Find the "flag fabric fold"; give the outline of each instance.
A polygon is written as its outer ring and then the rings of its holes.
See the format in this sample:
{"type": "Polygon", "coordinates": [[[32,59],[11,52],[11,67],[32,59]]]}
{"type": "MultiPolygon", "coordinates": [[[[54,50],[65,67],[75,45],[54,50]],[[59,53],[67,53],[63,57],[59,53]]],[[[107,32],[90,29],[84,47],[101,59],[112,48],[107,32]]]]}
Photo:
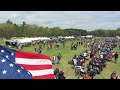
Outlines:
{"type": "Polygon", "coordinates": [[[21,51],[17,50],[13,50],[0,45],[0,79],[55,79],[54,74],[54,72],[52,68],[52,63],[50,57],[45,55],[39,54],[28,52],[21,51]]]}

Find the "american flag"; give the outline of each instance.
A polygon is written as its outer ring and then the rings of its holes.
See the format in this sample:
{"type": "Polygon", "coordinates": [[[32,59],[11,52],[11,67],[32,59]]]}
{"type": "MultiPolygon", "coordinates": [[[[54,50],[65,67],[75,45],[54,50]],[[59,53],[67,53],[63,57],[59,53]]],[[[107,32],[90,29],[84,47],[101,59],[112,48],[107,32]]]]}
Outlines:
{"type": "Polygon", "coordinates": [[[54,78],[54,73],[52,67],[52,63],[50,57],[45,55],[39,54],[28,52],[21,51],[17,50],[13,50],[0,45],[0,79],[54,79],[55,77],[54,78]]]}

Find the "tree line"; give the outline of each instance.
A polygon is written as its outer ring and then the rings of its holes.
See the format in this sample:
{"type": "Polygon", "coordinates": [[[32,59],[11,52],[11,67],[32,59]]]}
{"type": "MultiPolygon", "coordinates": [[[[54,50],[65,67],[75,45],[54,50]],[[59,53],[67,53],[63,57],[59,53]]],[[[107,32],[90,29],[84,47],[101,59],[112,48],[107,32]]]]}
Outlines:
{"type": "Polygon", "coordinates": [[[98,29],[93,31],[89,31],[81,29],[76,29],[72,28],[66,29],[62,29],[59,27],[54,27],[52,28],[40,26],[34,24],[34,25],[25,24],[27,23],[23,21],[23,23],[22,24],[18,24],[11,22],[13,21],[8,20],[4,23],[1,23],[0,26],[0,38],[4,38],[19,37],[38,37],[45,36],[49,37],[54,36],[69,36],[73,35],[80,36],[91,35],[99,37],[112,37],[119,36],[120,34],[120,28],[116,29],[117,30],[112,30],[98,29]]]}

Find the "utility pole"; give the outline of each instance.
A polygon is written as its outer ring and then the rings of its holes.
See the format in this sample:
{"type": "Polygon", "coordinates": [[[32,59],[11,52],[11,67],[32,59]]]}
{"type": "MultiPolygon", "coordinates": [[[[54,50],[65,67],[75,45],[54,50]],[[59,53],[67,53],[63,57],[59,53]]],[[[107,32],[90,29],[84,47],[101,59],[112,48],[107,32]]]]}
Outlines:
{"type": "Polygon", "coordinates": [[[25,28],[26,23],[23,21],[23,25],[24,37],[26,37],[26,33],[25,28]]]}

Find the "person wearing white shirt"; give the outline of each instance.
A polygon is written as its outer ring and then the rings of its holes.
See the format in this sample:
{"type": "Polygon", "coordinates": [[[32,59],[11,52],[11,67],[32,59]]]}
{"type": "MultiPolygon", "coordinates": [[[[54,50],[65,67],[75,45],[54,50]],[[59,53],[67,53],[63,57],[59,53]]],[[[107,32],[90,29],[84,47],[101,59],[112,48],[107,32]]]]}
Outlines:
{"type": "Polygon", "coordinates": [[[87,53],[85,51],[83,56],[86,57],[87,55],[87,53]]]}
{"type": "Polygon", "coordinates": [[[56,64],[56,56],[54,54],[52,58],[53,60],[53,64],[56,64]]]}
{"type": "Polygon", "coordinates": [[[73,62],[74,62],[74,66],[77,66],[77,61],[74,57],[73,62]]]}
{"type": "Polygon", "coordinates": [[[100,58],[103,59],[103,55],[101,53],[100,58]]]}

